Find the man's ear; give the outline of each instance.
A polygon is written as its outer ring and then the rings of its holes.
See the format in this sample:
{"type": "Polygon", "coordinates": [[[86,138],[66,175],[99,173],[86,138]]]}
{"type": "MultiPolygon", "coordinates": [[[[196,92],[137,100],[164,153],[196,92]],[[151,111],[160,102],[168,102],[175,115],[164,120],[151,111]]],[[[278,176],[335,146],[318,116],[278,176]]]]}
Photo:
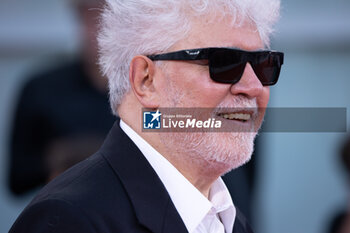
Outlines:
{"type": "Polygon", "coordinates": [[[153,62],[145,56],[139,55],[133,58],[130,64],[129,77],[130,83],[133,91],[135,95],[141,104],[146,108],[159,108],[159,102],[158,93],[155,84],[155,66],[153,62]]]}

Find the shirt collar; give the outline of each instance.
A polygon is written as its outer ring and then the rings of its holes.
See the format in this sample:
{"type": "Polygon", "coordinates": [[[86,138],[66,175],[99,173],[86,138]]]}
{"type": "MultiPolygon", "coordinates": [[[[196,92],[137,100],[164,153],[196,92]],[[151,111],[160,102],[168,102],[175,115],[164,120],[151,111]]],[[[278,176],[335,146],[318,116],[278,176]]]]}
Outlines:
{"type": "Polygon", "coordinates": [[[221,178],[219,178],[212,184],[211,189],[209,195],[209,199],[212,203],[213,207],[212,207],[216,214],[218,214],[223,224],[226,231],[227,232],[232,232],[235,218],[236,216],[236,210],[233,203],[230,195],[228,190],[226,186],[221,178]]]}
{"type": "Polygon", "coordinates": [[[130,138],[140,150],[157,174],[166,188],[173,203],[189,232],[193,232],[195,229],[209,212],[213,210],[219,215],[224,226],[227,232],[232,232],[236,211],[229,193],[226,186],[220,177],[212,185],[209,196],[210,201],[196,188],[165,158],[131,128],[120,119],[120,127],[130,138]]]}

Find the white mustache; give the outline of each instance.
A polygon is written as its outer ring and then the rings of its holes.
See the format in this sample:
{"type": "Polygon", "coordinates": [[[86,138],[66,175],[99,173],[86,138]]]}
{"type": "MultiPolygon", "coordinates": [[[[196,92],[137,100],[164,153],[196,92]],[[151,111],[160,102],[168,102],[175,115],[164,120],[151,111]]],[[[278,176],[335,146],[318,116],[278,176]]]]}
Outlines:
{"type": "Polygon", "coordinates": [[[242,96],[234,96],[232,100],[229,101],[231,102],[224,102],[220,104],[214,109],[213,114],[218,114],[226,112],[230,109],[234,112],[248,112],[253,116],[251,117],[256,117],[258,114],[258,108],[256,100],[256,98],[250,99],[247,98],[242,96]]]}
{"type": "Polygon", "coordinates": [[[252,108],[257,108],[257,105],[256,98],[250,99],[247,98],[242,96],[234,96],[230,102],[225,102],[218,105],[217,108],[252,108]]]}

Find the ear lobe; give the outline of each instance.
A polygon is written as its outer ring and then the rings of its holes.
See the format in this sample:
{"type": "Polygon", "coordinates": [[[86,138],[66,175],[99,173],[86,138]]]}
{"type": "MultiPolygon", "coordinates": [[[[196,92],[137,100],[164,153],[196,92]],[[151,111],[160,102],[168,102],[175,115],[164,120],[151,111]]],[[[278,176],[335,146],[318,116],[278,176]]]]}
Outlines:
{"type": "Polygon", "coordinates": [[[152,61],[148,58],[142,55],[138,55],[133,58],[130,64],[129,77],[130,82],[133,92],[141,104],[146,108],[157,108],[159,105],[158,97],[155,85],[155,81],[154,77],[155,71],[155,67],[152,61]]]}

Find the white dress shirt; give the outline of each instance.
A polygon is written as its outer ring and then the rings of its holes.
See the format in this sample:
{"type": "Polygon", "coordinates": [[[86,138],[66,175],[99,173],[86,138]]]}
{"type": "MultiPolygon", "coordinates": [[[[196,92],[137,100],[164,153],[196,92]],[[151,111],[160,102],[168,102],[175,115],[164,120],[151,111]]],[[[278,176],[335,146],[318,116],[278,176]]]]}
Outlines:
{"type": "Polygon", "coordinates": [[[173,165],[140,136],[131,128],[120,119],[120,126],[122,129],[136,145],[143,154],[157,174],[161,180],[169,194],[173,202],[189,233],[232,233],[234,222],[236,215],[236,210],[226,186],[220,177],[213,183],[209,193],[209,200],[182,175],[173,165]]]}

